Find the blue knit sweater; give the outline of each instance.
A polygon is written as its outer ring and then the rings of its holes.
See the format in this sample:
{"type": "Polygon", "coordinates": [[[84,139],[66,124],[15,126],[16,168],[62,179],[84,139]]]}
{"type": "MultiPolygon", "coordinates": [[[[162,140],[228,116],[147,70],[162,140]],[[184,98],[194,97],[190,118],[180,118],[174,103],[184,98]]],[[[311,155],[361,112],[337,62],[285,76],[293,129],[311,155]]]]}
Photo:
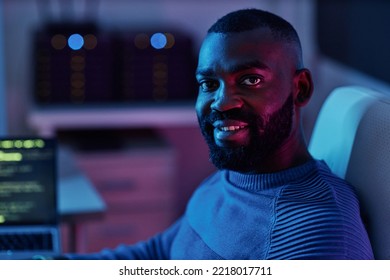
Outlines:
{"type": "Polygon", "coordinates": [[[342,180],[332,174],[324,162],[312,160],[300,166],[272,174],[246,175],[230,171],[218,171],[205,181],[196,191],[190,201],[184,216],[168,229],[147,241],[131,245],[121,245],[112,250],[106,249],[98,253],[83,255],[67,255],[73,259],[373,259],[373,254],[367,234],[361,220],[358,201],[352,188],[342,180]]]}

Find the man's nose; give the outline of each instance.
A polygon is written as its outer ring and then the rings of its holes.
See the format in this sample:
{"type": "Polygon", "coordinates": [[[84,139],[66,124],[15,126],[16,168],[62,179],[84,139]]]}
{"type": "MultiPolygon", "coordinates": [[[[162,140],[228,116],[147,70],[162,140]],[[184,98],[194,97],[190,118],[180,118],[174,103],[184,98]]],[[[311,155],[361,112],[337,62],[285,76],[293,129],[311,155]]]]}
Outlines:
{"type": "Polygon", "coordinates": [[[227,111],[232,109],[241,108],[243,104],[242,100],[238,94],[231,88],[225,85],[221,85],[220,87],[215,94],[213,101],[211,105],[211,109],[222,112],[227,111]]]}

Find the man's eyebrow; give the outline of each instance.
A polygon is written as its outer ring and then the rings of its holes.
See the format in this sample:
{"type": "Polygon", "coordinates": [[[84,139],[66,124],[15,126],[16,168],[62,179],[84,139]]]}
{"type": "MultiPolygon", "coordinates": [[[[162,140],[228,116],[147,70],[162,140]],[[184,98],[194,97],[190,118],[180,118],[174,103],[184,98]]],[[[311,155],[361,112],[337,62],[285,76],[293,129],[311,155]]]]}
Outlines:
{"type": "Polygon", "coordinates": [[[234,73],[239,72],[250,69],[255,68],[263,70],[270,71],[270,69],[268,66],[261,62],[257,60],[253,61],[251,61],[242,63],[240,64],[234,65],[228,69],[229,72],[234,73]]]}
{"type": "MultiPolygon", "coordinates": [[[[270,68],[262,62],[255,60],[256,61],[251,61],[242,63],[240,64],[234,65],[227,67],[226,71],[230,73],[235,73],[243,71],[250,69],[255,68],[267,71],[270,71],[270,68]]],[[[196,75],[205,76],[211,76],[215,74],[214,70],[210,68],[205,68],[203,69],[197,69],[196,74],[196,75]]]]}
{"type": "Polygon", "coordinates": [[[215,73],[214,72],[212,69],[208,68],[204,69],[197,69],[195,74],[197,75],[195,76],[211,76],[215,73]]]}

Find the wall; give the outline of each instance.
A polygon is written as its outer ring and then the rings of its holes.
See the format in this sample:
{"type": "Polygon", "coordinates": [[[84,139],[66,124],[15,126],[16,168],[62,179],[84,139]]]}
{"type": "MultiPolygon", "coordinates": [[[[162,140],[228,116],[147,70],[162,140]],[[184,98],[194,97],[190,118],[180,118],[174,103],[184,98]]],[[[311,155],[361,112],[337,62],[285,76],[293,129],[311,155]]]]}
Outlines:
{"type": "Polygon", "coordinates": [[[390,41],[388,35],[389,28],[387,13],[390,3],[380,0],[362,0],[358,1],[350,0],[341,1],[333,0],[320,0],[315,15],[321,21],[318,25],[318,32],[314,32],[313,42],[316,42],[316,56],[315,60],[317,81],[316,86],[316,93],[318,97],[314,101],[311,108],[319,108],[329,92],[335,88],[341,86],[356,85],[371,88],[389,95],[390,94],[389,73],[390,72],[388,51],[390,41]],[[383,77],[382,81],[379,77],[383,77]]]}

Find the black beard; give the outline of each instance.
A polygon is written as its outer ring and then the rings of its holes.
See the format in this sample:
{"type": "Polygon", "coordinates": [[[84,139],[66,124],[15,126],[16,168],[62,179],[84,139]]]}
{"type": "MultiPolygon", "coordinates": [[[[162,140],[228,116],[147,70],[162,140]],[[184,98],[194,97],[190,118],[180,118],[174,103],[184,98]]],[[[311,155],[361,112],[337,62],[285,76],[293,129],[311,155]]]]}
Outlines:
{"type": "Polygon", "coordinates": [[[294,112],[293,109],[293,97],[291,93],[288,98],[280,109],[272,114],[266,120],[250,112],[246,112],[240,109],[234,109],[224,112],[212,111],[208,116],[199,116],[198,119],[202,133],[209,147],[209,153],[211,162],[219,169],[227,169],[244,173],[253,173],[265,166],[265,160],[277,150],[289,136],[291,132],[294,112]],[[223,120],[226,119],[237,120],[249,123],[248,127],[250,135],[250,140],[248,145],[235,147],[221,147],[216,144],[214,138],[214,128],[211,124],[217,120],[223,120]]]}

